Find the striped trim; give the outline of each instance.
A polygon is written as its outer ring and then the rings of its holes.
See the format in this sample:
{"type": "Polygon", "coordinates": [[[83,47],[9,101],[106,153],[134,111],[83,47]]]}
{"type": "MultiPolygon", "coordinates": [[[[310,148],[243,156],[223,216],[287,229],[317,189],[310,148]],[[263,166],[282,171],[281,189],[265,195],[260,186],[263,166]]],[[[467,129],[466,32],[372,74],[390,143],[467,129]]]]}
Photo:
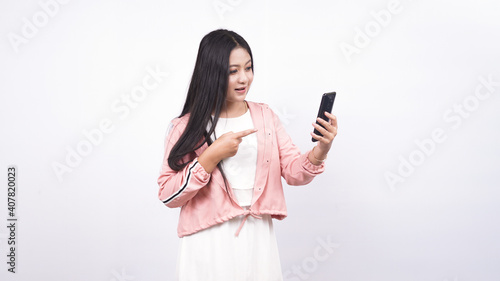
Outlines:
{"type": "Polygon", "coordinates": [[[192,173],[192,171],[198,162],[199,161],[196,161],[189,167],[187,176],[184,183],[182,184],[180,189],[174,194],[170,196],[170,197],[163,201],[164,204],[166,204],[180,195],[185,189],[188,185],[190,181],[192,173]]]}

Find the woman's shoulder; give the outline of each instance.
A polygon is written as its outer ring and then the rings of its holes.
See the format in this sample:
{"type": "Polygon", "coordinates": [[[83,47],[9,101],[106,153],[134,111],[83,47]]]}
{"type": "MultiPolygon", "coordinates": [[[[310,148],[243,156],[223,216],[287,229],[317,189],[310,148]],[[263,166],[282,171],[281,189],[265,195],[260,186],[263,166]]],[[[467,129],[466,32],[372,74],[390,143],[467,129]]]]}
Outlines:
{"type": "Polygon", "coordinates": [[[265,111],[271,111],[272,113],[272,110],[269,105],[265,103],[257,102],[247,101],[248,106],[252,109],[257,109],[265,111]]]}
{"type": "Polygon", "coordinates": [[[166,135],[168,135],[173,131],[182,132],[187,125],[189,118],[189,113],[182,116],[176,117],[170,121],[169,125],[168,126],[166,135]]]}
{"type": "Polygon", "coordinates": [[[187,125],[189,118],[190,113],[187,113],[187,114],[177,117],[171,120],[171,124],[175,126],[179,125],[180,124],[187,125]]]}
{"type": "Polygon", "coordinates": [[[254,109],[260,110],[266,114],[266,113],[269,114],[273,117],[277,115],[275,113],[270,106],[266,103],[257,102],[247,101],[248,105],[250,108],[256,110],[254,109]]]}
{"type": "Polygon", "coordinates": [[[268,105],[264,103],[251,101],[246,100],[246,101],[249,106],[258,107],[265,107],[267,106],[268,108],[268,105]]]}

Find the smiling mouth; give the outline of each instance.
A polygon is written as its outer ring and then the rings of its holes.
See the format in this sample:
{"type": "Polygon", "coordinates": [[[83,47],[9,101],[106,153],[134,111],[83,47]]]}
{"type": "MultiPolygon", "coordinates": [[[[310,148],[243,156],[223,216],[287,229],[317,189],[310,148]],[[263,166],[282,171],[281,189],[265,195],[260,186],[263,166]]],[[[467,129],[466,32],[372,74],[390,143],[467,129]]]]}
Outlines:
{"type": "Polygon", "coordinates": [[[241,91],[245,91],[246,89],[246,87],[240,87],[242,88],[237,88],[234,90],[241,92],[241,91]]]}

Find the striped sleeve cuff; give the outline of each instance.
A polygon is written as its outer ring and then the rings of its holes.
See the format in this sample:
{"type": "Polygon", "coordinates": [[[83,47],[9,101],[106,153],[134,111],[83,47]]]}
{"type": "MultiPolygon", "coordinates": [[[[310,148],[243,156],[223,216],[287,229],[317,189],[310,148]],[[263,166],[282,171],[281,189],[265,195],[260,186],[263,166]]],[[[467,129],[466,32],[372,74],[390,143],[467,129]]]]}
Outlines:
{"type": "Polygon", "coordinates": [[[181,196],[187,190],[190,185],[193,185],[200,188],[206,185],[210,179],[210,175],[205,170],[199,163],[196,157],[192,162],[192,163],[188,165],[187,169],[187,173],[178,190],[173,194],[169,197],[162,201],[165,204],[167,204],[173,200],[181,196]]]}

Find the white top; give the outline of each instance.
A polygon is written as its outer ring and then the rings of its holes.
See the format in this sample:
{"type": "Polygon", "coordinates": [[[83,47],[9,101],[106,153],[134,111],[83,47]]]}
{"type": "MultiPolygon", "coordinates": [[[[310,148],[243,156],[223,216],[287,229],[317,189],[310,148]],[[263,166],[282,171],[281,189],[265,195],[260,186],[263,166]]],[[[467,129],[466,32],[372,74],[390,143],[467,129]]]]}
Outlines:
{"type": "MultiPolygon", "coordinates": [[[[244,137],[239,145],[238,151],[233,157],[229,157],[222,160],[222,167],[226,177],[240,206],[250,206],[251,204],[255,179],[257,160],[257,136],[255,133],[244,137]]],[[[219,137],[228,132],[238,132],[254,128],[254,126],[249,109],[247,112],[241,116],[232,118],[219,118],[215,131],[215,136],[219,137]]],[[[214,140],[214,136],[212,134],[212,140],[214,140]]]]}
{"type": "MultiPolygon", "coordinates": [[[[242,215],[192,234],[180,238],[179,253],[176,274],[176,280],[181,281],[201,280],[206,281],[247,281],[252,280],[279,281],[283,280],[278,250],[271,215],[263,215],[259,218],[242,215]],[[234,234],[244,222],[238,237],[234,234]]],[[[243,138],[236,155],[232,157],[224,159],[222,163],[226,176],[238,202],[244,209],[248,209],[251,204],[257,159],[257,137],[255,133],[243,138]]],[[[234,118],[220,118],[216,127],[215,134],[218,137],[229,131],[237,132],[248,129],[254,128],[250,113],[248,110],[244,115],[234,118]]]]}

